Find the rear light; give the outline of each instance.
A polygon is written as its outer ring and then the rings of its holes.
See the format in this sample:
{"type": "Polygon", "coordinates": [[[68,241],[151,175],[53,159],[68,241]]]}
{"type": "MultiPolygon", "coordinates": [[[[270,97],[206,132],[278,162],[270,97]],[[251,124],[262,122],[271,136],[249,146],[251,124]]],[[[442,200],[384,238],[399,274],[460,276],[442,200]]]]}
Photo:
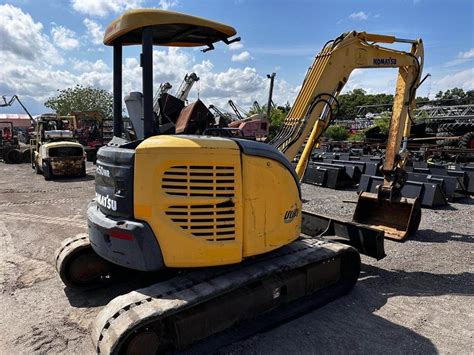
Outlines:
{"type": "Polygon", "coordinates": [[[120,231],[111,231],[109,234],[110,237],[119,239],[131,241],[134,240],[134,236],[131,234],[126,232],[120,231]]]}

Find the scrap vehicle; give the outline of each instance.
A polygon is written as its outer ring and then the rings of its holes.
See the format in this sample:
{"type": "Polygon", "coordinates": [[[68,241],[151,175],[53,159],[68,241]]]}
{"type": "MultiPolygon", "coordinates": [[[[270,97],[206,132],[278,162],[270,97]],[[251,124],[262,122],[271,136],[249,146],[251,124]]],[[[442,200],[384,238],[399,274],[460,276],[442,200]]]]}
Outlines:
{"type": "Polygon", "coordinates": [[[61,116],[54,114],[43,114],[37,120],[34,138],[30,140],[31,165],[37,174],[43,174],[45,180],[50,180],[56,176],[86,176],[86,171],[85,154],[84,147],[74,138],[74,132],[77,128],[76,121],[74,116],[61,116]]]}
{"type": "Polygon", "coordinates": [[[207,128],[204,132],[205,135],[224,137],[228,137],[243,138],[253,140],[263,141],[268,137],[269,123],[265,116],[260,113],[250,115],[246,112],[243,112],[246,117],[244,117],[231,99],[228,102],[235,113],[235,117],[230,114],[222,112],[222,110],[213,105],[209,105],[209,109],[215,113],[216,123],[213,127],[207,128]]]}
{"type": "MultiPolygon", "coordinates": [[[[291,312],[277,313],[281,306],[290,304],[300,311],[307,311],[302,301],[326,302],[349,292],[357,281],[361,264],[359,252],[378,259],[384,257],[384,231],[356,223],[340,221],[302,211],[300,181],[308,152],[304,150],[296,171],[288,158],[296,154],[309,134],[308,147],[314,143],[329,121],[338,94],[353,68],[400,66],[400,86],[396,100],[399,113],[392,122],[395,145],[399,145],[407,106],[410,101],[404,85],[414,89],[422,64],[412,70],[421,52],[410,54],[381,48],[373,42],[399,42],[395,37],[349,32],[326,44],[309,71],[276,146],[242,139],[189,135],[159,135],[153,111],[153,45],[190,47],[207,46],[204,51],[212,50],[217,42],[231,43],[237,40],[235,28],[217,22],[180,13],[154,9],[129,10],[109,25],[104,36],[104,44],[113,47],[114,139],[97,153],[96,197],[88,207],[88,235],[65,239],[56,253],[56,268],[66,286],[74,288],[100,287],[120,278],[124,268],[146,271],[178,270],[178,276],[162,280],[150,286],[117,297],[101,310],[92,327],[92,337],[97,353],[145,354],[185,348],[192,343],[223,330],[240,321],[270,313],[286,319],[291,312]],[[122,49],[124,45],[142,45],[143,125],[144,138],[132,142],[122,139],[122,49]]],[[[410,41],[415,48],[422,48],[421,41],[410,41]]]]}
{"type": "MultiPolygon", "coordinates": [[[[212,115],[199,99],[194,104],[186,105],[188,96],[193,86],[200,78],[194,73],[186,74],[175,95],[168,93],[173,86],[168,82],[161,84],[153,99],[154,124],[159,132],[170,134],[192,134],[204,129],[214,122],[212,115]],[[194,124],[189,124],[191,120],[194,124]]],[[[125,102],[129,116],[129,121],[131,125],[131,130],[134,137],[140,139],[144,137],[143,126],[143,94],[140,92],[132,92],[125,97],[125,102]]]]}
{"type": "Polygon", "coordinates": [[[14,129],[13,123],[9,121],[2,121],[0,124],[0,158],[6,163],[21,163],[23,159],[21,149],[18,140],[17,136],[14,129]]]}
{"type": "Polygon", "coordinates": [[[83,145],[86,153],[87,161],[95,161],[97,152],[98,149],[104,145],[110,140],[104,134],[104,120],[101,114],[96,111],[82,111],[78,112],[71,112],[70,115],[75,117],[77,126],[75,132],[75,137],[79,143],[83,145]]]}
{"type": "MultiPolygon", "coordinates": [[[[22,131],[13,121],[0,121],[0,159],[1,157],[5,163],[15,163],[30,162],[30,151],[24,145],[20,144],[20,136],[24,138],[26,130],[22,131]]],[[[13,95],[8,101],[5,96],[1,96],[3,101],[0,105],[2,107],[12,106],[15,101],[17,101],[26,113],[30,120],[30,124],[34,122],[33,118],[27,109],[17,95],[13,95]]]]}
{"type": "Polygon", "coordinates": [[[237,118],[228,124],[228,129],[234,130],[238,130],[241,137],[248,139],[264,141],[267,137],[269,132],[269,124],[268,120],[263,114],[257,113],[250,115],[246,112],[244,112],[246,117],[243,117],[238,108],[231,98],[228,102],[231,107],[235,113],[237,118]]]}

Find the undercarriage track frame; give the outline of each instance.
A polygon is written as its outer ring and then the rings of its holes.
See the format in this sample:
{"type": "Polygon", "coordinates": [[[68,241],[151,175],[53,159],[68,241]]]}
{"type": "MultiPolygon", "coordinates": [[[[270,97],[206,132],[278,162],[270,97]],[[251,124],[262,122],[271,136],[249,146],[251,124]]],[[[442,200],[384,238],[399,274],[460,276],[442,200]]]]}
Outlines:
{"type": "Polygon", "coordinates": [[[360,269],[360,257],[356,250],[351,247],[338,243],[327,242],[314,238],[300,240],[267,255],[249,260],[237,265],[191,271],[186,275],[153,285],[115,298],[101,311],[92,327],[92,339],[98,353],[105,354],[115,354],[128,353],[126,348],[134,345],[133,338],[137,336],[147,340],[146,351],[161,350],[161,346],[177,349],[183,349],[196,341],[221,331],[234,324],[318,291],[331,288],[335,291],[330,298],[334,299],[347,293],[357,281],[360,269]],[[237,301],[247,298],[247,302],[237,301]]]}

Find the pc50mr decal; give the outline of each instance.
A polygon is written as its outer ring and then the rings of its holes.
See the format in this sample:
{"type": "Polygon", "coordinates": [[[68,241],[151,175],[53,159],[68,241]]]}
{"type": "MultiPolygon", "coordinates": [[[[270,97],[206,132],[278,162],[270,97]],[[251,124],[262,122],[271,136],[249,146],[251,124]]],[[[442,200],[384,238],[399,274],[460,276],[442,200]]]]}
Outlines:
{"type": "Polygon", "coordinates": [[[96,192],[96,200],[98,204],[110,210],[115,211],[117,210],[117,202],[109,197],[108,195],[105,196],[100,194],[96,192]]]}
{"type": "Polygon", "coordinates": [[[96,173],[99,175],[107,177],[110,177],[110,171],[107,169],[99,165],[97,165],[96,168],[96,173]]]}

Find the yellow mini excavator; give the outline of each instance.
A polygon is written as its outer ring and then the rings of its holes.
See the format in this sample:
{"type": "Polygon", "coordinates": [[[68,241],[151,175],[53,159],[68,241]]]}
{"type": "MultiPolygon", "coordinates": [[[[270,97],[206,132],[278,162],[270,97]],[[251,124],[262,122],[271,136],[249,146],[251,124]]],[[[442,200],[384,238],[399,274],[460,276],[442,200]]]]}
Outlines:
{"type": "MultiPolygon", "coordinates": [[[[92,337],[97,353],[146,354],[184,348],[195,341],[212,335],[242,321],[272,314],[274,319],[285,319],[293,308],[305,313],[302,300],[311,300],[307,305],[321,304],[349,292],[357,280],[360,268],[360,253],[379,259],[384,257],[384,232],[355,222],[344,222],[302,211],[300,180],[311,149],[328,124],[337,105],[337,97],[354,67],[401,67],[390,138],[402,136],[408,109],[412,103],[421,68],[421,41],[413,41],[412,54],[377,47],[374,42],[401,41],[392,37],[350,32],[328,43],[316,58],[282,130],[271,145],[247,140],[204,136],[160,135],[153,116],[152,53],[153,45],[172,46],[206,46],[204,51],[212,49],[215,42],[233,43],[236,32],[232,27],[205,19],[178,13],[155,9],[128,11],[109,25],[105,33],[104,43],[114,47],[114,140],[98,151],[95,186],[96,196],[87,209],[89,237],[80,236],[64,240],[56,255],[56,267],[65,286],[77,288],[99,287],[121,277],[123,267],[143,271],[178,269],[180,275],[115,298],[101,311],[92,327],[92,337]],[[122,49],[123,45],[141,45],[144,139],[130,142],[122,139],[122,49]],[[295,172],[290,160],[309,138],[295,172]]],[[[367,197],[373,205],[397,203],[395,189],[400,183],[395,165],[401,163],[396,150],[399,140],[390,146],[384,171],[388,177],[378,196],[367,197]]]]}

